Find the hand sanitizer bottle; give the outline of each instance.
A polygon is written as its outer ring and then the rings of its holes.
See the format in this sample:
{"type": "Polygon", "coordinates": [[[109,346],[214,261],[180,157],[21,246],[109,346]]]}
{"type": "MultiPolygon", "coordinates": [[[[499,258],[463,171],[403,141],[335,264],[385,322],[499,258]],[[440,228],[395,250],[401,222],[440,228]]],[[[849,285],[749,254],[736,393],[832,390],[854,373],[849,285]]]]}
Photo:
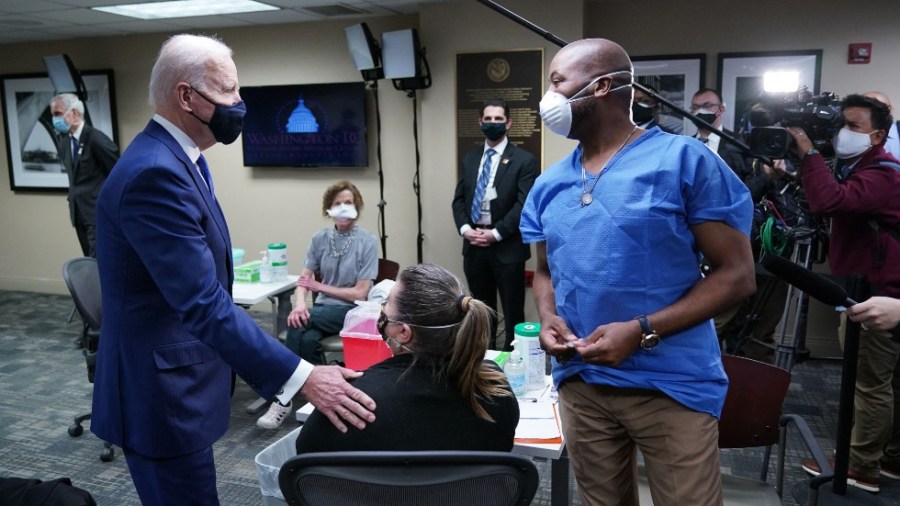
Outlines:
{"type": "Polygon", "coordinates": [[[259,252],[263,255],[262,257],[260,271],[260,283],[271,283],[273,280],[273,274],[271,262],[267,250],[259,252]]]}
{"type": "Polygon", "coordinates": [[[510,359],[506,364],[504,370],[514,395],[518,397],[522,397],[526,394],[527,388],[527,372],[526,365],[520,353],[517,340],[515,340],[511,343],[514,348],[510,355],[510,359]]]}

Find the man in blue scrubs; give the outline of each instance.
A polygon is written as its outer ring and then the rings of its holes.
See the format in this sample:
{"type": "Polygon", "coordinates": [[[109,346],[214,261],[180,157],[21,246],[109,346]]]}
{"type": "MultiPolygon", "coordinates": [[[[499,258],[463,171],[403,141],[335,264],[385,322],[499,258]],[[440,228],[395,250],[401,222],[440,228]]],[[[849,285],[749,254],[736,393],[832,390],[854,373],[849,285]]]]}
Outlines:
{"type": "Polygon", "coordinates": [[[637,504],[636,448],[643,454],[655,504],[721,505],[717,422],[728,386],[711,317],[755,291],[753,260],[748,236],[753,208],[748,190],[721,159],[696,139],[637,128],[631,117],[633,67],[622,47],[605,39],[586,39],[569,44],[558,53],[550,65],[550,86],[541,104],[541,117],[550,130],[581,142],[572,153],[540,175],[526,201],[520,224],[524,242],[536,243],[537,267],[533,288],[542,325],[541,344],[554,359],[553,376],[559,391],[563,428],[584,505],[637,504]],[[704,279],[697,267],[702,256],[714,267],[704,279]]]}

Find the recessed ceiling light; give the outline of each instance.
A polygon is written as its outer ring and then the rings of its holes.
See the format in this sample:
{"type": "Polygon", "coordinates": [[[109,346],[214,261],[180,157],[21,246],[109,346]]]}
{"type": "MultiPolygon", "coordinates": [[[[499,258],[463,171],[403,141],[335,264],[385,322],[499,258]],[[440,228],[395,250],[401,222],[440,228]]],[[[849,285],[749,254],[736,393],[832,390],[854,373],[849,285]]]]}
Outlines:
{"type": "Polygon", "coordinates": [[[109,13],[141,19],[159,19],[216,15],[279,10],[277,7],[252,0],[174,0],[134,4],[98,7],[93,7],[92,9],[109,13]]]}

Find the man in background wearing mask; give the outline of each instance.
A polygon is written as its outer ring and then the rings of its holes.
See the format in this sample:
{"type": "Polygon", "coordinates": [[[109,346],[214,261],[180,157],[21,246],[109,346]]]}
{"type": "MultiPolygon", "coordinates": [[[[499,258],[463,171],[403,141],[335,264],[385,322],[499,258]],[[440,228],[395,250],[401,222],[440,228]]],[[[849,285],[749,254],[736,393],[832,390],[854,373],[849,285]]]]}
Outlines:
{"type": "MultiPolygon", "coordinates": [[[[788,129],[795,141],[795,150],[801,161],[799,175],[811,212],[831,218],[831,237],[829,247],[829,264],[832,274],[842,276],[854,273],[864,274],[872,287],[873,295],[900,296],[900,163],[883,148],[892,120],[888,107],[878,100],[860,95],[849,95],[841,102],[845,125],[833,140],[836,158],[833,174],[804,131],[796,126],[788,129]]],[[[894,423],[899,423],[894,397],[900,394],[898,371],[900,364],[900,344],[892,341],[890,332],[863,327],[860,334],[858,368],[856,381],[854,426],[851,434],[849,484],[871,492],[879,491],[879,474],[895,479],[900,478],[900,433],[894,432],[894,423]]],[[[808,473],[819,474],[819,469],[814,462],[806,462],[803,466],[808,473]]],[[[838,338],[843,339],[846,315],[842,313],[838,338]]]]}
{"type": "MultiPolygon", "coordinates": [[[[745,162],[744,155],[741,151],[710,130],[698,126],[698,131],[695,137],[705,144],[709,149],[718,154],[742,181],[751,176],[752,170],[745,162]]],[[[692,98],[690,112],[718,129],[722,131],[722,117],[725,112],[725,105],[718,91],[710,88],[705,88],[696,92],[692,98]]],[[[725,132],[734,135],[729,130],[725,132]]]]}
{"type": "MultiPolygon", "coordinates": [[[[634,97],[632,105],[632,119],[641,129],[648,130],[655,127],[659,127],[663,132],[681,134],[682,120],[677,120],[670,116],[665,117],[666,120],[673,120],[664,125],[663,118],[660,114],[660,106],[657,99],[641,90],[636,88],[634,91],[634,97]]],[[[655,87],[645,84],[644,86],[654,92],[658,92],[655,87]]]]}
{"type": "Polygon", "coordinates": [[[68,175],[69,184],[68,197],[71,222],[75,229],[84,257],[96,257],[95,211],[97,198],[106,179],[119,157],[118,147],[107,135],[84,122],[84,104],[76,95],[67,93],[55,96],[51,101],[50,107],[53,126],[58,134],[57,149],[60,160],[68,175]]]}
{"type": "MultiPolygon", "coordinates": [[[[897,159],[900,159],[900,132],[898,132],[898,127],[900,127],[900,122],[894,118],[895,122],[892,123],[887,135],[884,146],[885,150],[897,159]]],[[[892,103],[887,95],[878,91],[870,91],[863,94],[863,95],[881,102],[885,104],[890,112],[892,113],[892,103]]]]}
{"type": "MultiPolygon", "coordinates": [[[[499,291],[501,312],[504,320],[505,338],[502,349],[511,351],[515,325],[524,321],[525,277],[525,262],[531,255],[530,246],[522,242],[519,230],[519,224],[522,207],[539,171],[539,166],[533,155],[509,142],[507,133],[512,124],[506,102],[501,99],[491,99],[483,104],[479,121],[480,127],[485,136],[484,145],[468,152],[462,161],[452,206],[456,227],[463,240],[464,272],[472,296],[484,302],[497,313],[497,295],[499,291]]],[[[494,315],[489,349],[498,349],[499,345],[496,340],[498,323],[494,315]]]]}
{"type": "Polygon", "coordinates": [[[553,358],[553,379],[559,391],[563,430],[584,505],[637,505],[636,448],[642,452],[654,500],[657,504],[710,505],[722,503],[717,424],[728,385],[711,317],[754,291],[754,270],[749,238],[752,210],[748,191],[721,159],[693,138],[640,129],[631,121],[632,63],[620,45],[606,39],[587,39],[568,44],[554,58],[549,67],[550,86],[540,105],[542,119],[551,131],[581,143],[571,154],[542,173],[529,194],[520,220],[523,241],[536,243],[537,264],[533,288],[541,323],[540,344],[553,358]],[[701,253],[714,268],[704,279],[698,268],[701,253]]]}
{"type": "Polygon", "coordinates": [[[177,35],[164,42],[150,76],[150,102],[157,113],[125,151],[101,191],[97,206],[97,246],[102,294],[103,322],[97,358],[91,429],[100,438],[122,447],[134,485],[143,505],[219,505],[212,444],[227,431],[235,372],[261,396],[287,402],[298,390],[344,432],[346,422],[360,429],[373,420],[374,401],[345,381],[360,374],[338,367],[313,367],[263,331],[231,299],[233,269],[230,234],[202,151],[220,142],[228,145],[240,136],[245,111],[231,49],[212,37],[177,35]]]}

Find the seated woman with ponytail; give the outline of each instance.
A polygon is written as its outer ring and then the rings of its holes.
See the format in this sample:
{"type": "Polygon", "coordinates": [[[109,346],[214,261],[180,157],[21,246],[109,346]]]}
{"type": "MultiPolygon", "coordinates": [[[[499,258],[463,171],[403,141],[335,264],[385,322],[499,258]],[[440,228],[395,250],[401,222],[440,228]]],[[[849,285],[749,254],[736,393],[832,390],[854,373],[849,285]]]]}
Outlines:
{"type": "Polygon", "coordinates": [[[377,451],[456,450],[511,451],[519,415],[518,404],[502,371],[493,362],[483,361],[491,328],[491,310],[484,303],[467,295],[458,279],[444,268],[431,264],[419,264],[403,269],[384,306],[377,326],[394,356],[369,368],[353,385],[372,397],[378,406],[376,420],[361,431],[350,426],[343,435],[319,412],[314,412],[305,423],[296,443],[297,453],[336,451],[377,451]]]}

